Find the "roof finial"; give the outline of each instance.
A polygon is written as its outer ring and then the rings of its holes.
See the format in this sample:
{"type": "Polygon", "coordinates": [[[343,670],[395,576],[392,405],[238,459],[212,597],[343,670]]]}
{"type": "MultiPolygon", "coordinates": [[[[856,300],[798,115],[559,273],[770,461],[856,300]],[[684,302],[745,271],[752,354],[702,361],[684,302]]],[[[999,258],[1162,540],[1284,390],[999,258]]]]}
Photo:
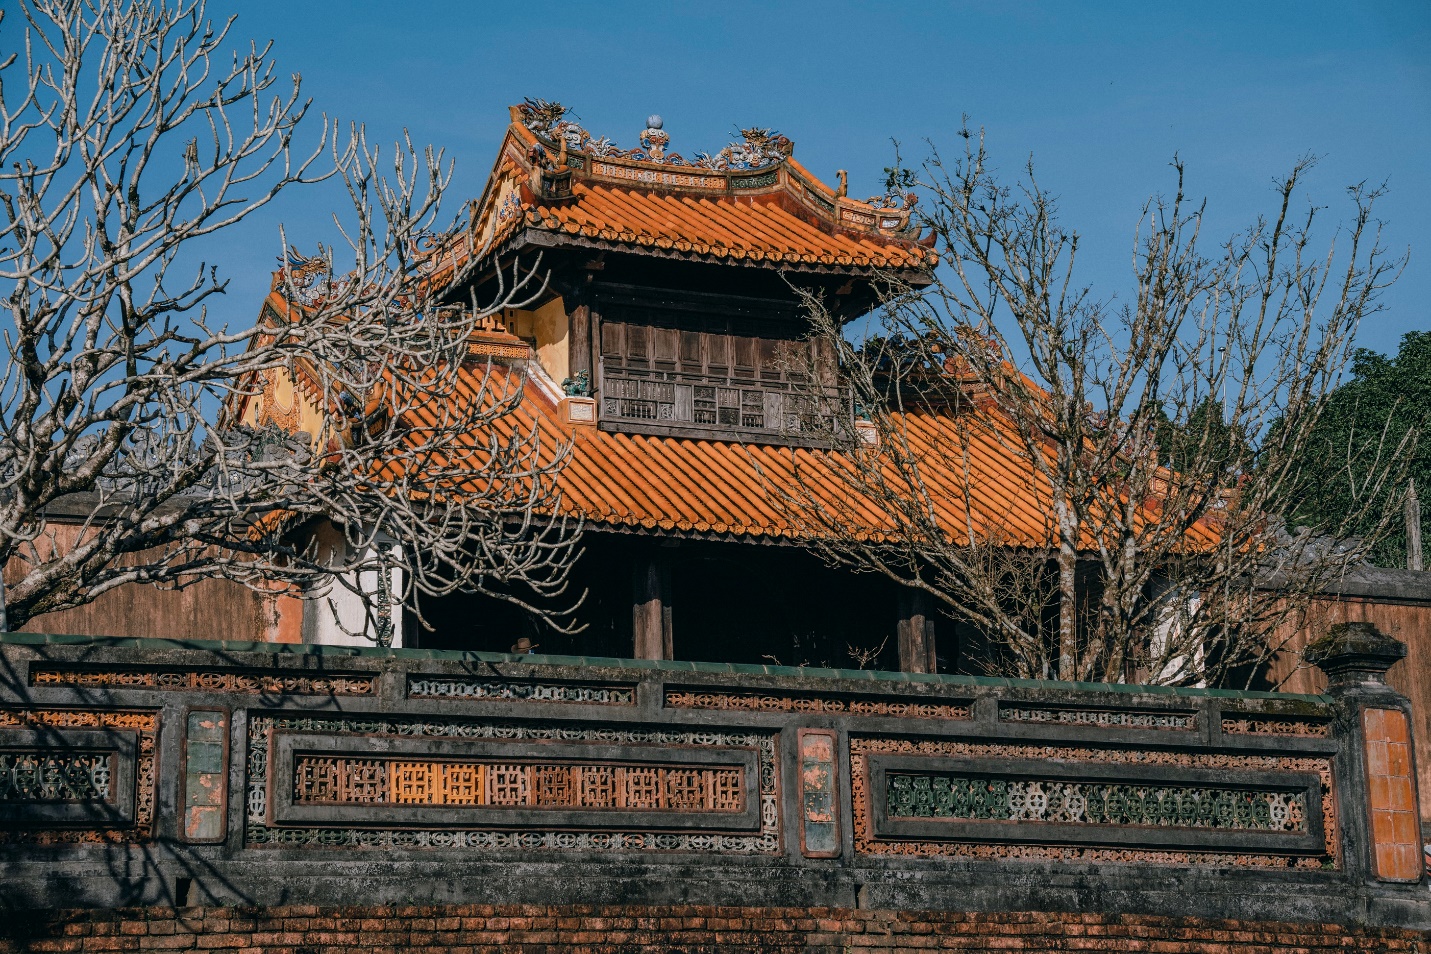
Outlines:
{"type": "Polygon", "coordinates": [[[642,146],[647,151],[647,157],[652,161],[659,162],[663,160],[666,146],[670,143],[670,136],[662,130],[663,122],[662,117],[657,114],[651,114],[647,120],[647,127],[641,134],[639,138],[642,146]]]}
{"type": "Polygon", "coordinates": [[[837,171],[837,177],[839,181],[839,185],[836,193],[837,197],[846,197],[848,193],[847,171],[842,169],[837,171]]]}

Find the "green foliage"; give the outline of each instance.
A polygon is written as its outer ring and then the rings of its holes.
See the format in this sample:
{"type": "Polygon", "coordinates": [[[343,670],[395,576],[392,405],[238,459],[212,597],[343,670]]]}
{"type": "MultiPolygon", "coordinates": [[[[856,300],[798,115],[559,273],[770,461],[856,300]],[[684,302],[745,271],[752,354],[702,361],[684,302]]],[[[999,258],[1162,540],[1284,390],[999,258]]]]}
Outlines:
{"type": "Polygon", "coordinates": [[[1194,407],[1185,421],[1176,422],[1160,409],[1156,430],[1157,441],[1163,463],[1178,473],[1209,473],[1237,471],[1246,466],[1251,454],[1250,444],[1241,429],[1227,422],[1223,402],[1208,396],[1194,407]]]}
{"type": "Polygon", "coordinates": [[[917,186],[918,182],[917,174],[912,170],[896,166],[884,168],[886,193],[891,195],[910,191],[917,186]]]}
{"type": "MultiPolygon", "coordinates": [[[[1394,358],[1359,348],[1352,358],[1352,379],[1333,391],[1306,454],[1299,486],[1314,490],[1290,502],[1289,523],[1317,525],[1334,522],[1338,514],[1352,510],[1356,481],[1364,480],[1379,445],[1392,450],[1409,432],[1424,430],[1431,414],[1431,331],[1406,333],[1394,358]]],[[[1422,498],[1422,538],[1431,539],[1431,446],[1419,441],[1413,448],[1408,472],[1422,498]]],[[[1374,549],[1372,559],[1378,565],[1401,568],[1406,565],[1405,523],[1399,518],[1394,521],[1390,532],[1374,549]]],[[[1402,494],[1404,487],[1384,489],[1383,494],[1402,494]]],[[[1370,525],[1355,529],[1366,534],[1370,525]]]]}

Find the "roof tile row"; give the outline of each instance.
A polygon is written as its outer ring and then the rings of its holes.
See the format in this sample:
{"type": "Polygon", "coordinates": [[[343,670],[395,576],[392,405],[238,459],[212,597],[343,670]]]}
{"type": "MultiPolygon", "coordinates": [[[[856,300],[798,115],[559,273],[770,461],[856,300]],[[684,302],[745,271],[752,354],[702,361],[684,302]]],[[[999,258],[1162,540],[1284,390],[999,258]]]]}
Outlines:
{"type": "Polygon", "coordinates": [[[574,183],[572,199],[556,205],[534,200],[522,203],[524,221],[529,227],[606,241],[728,258],[796,264],[815,264],[898,269],[927,268],[931,263],[929,250],[908,241],[884,240],[820,228],[784,206],[778,197],[703,196],[632,189],[591,182],[574,183]]]}

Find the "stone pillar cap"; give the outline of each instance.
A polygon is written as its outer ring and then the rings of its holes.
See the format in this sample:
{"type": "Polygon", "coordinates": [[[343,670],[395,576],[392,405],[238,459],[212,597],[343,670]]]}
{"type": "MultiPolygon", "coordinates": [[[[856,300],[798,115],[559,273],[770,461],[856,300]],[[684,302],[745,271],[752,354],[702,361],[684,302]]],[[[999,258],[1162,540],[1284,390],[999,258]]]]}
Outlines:
{"type": "Polygon", "coordinates": [[[1374,624],[1366,622],[1338,623],[1331,627],[1328,633],[1307,646],[1303,653],[1304,659],[1321,669],[1335,682],[1344,681],[1348,677],[1383,683],[1386,671],[1408,653],[1404,643],[1378,630],[1374,624]]]}

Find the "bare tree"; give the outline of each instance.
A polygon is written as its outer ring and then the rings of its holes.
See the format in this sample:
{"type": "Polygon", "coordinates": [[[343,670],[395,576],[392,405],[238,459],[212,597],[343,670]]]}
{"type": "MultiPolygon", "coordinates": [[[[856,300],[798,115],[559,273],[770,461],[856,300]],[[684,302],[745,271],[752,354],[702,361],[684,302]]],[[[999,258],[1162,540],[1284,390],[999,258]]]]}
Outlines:
{"type": "Polygon", "coordinates": [[[382,644],[393,636],[387,605],[460,590],[488,591],[557,618],[580,527],[562,520],[554,481],[567,449],[545,443],[520,413],[521,371],[497,374],[469,354],[469,336],[488,314],[542,292],[537,266],[514,272],[491,303],[446,301],[444,290],[464,280],[470,238],[458,223],[432,236],[452,167],[440,153],[401,142],[390,158],[368,143],[363,130],[318,120],[307,151],[294,145],[310,111],[297,77],[281,92],[268,46],[231,44],[232,21],[210,22],[202,0],[34,0],[23,5],[23,49],[0,60],[0,277],[10,285],[0,417],[0,566],[8,567],[7,626],[81,604],[128,582],[178,587],[214,575],[275,592],[321,597],[341,586],[363,597],[363,633],[382,644]],[[304,258],[284,244],[274,288],[283,308],[266,307],[258,324],[233,330],[211,319],[208,306],[227,284],[199,255],[286,190],[326,179],[346,185],[351,212],[335,219],[339,246],[304,258]],[[237,413],[274,373],[308,387],[326,422],[318,434],[247,425],[237,413]],[[317,545],[295,527],[326,520],[339,534],[317,545]],[[52,518],[59,508],[78,515],[78,526],[62,530],[52,518]]]}
{"type": "MultiPolygon", "coordinates": [[[[886,576],[926,592],[989,640],[988,670],[1026,677],[1181,684],[1213,682],[1264,659],[1277,648],[1271,633],[1335,575],[1363,559],[1374,540],[1348,536],[1364,517],[1385,528],[1387,489],[1399,486],[1408,443],[1380,433],[1358,435],[1346,458],[1365,452],[1374,464],[1357,472],[1358,507],[1320,525],[1290,528],[1279,517],[1298,496],[1317,492],[1300,469],[1322,409],[1348,358],[1356,329],[1401,267],[1381,248],[1373,206],[1380,190],[1352,187],[1352,214],[1325,255],[1312,248],[1318,208],[1297,209],[1298,184],[1312,163],[1304,159],[1278,184],[1276,213],[1206,254],[1199,239],[1204,209],[1183,195],[1183,166],[1175,160],[1177,192],[1146,204],[1133,247],[1134,294],[1102,301],[1075,276],[1078,235],[1060,225],[1053,199],[1029,173],[1011,188],[991,171],[982,136],[965,131],[964,153],[952,163],[933,152],[917,179],[932,200],[919,205],[943,262],[936,282],[925,292],[892,286],[885,299],[879,333],[854,343],[813,295],[808,302],[819,332],[834,344],[877,443],[855,431],[834,434],[836,454],[796,469],[795,489],[775,494],[827,560],[886,576]],[[834,473],[847,492],[820,491],[834,473]]],[[[896,169],[891,184],[915,184],[916,176],[896,169]]]]}

